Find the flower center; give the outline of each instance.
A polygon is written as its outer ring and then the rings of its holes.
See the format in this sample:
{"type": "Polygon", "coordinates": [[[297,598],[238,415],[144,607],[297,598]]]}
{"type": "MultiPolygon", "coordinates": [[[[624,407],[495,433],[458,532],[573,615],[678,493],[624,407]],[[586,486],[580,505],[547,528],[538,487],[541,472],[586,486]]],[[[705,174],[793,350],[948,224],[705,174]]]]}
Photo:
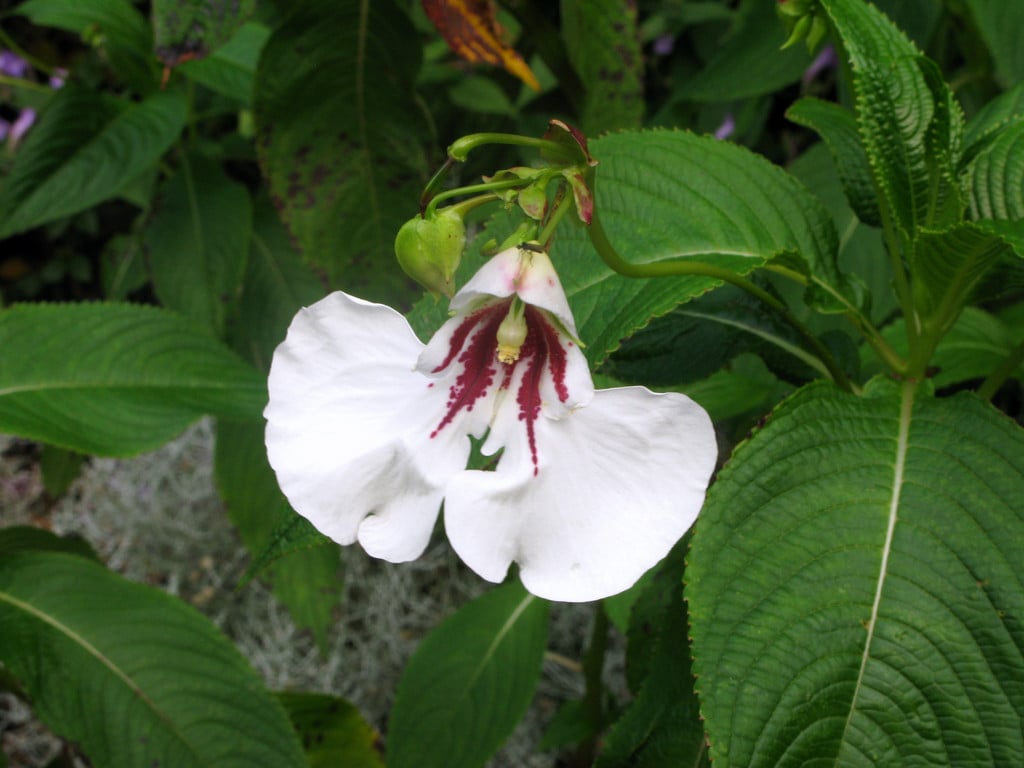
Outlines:
{"type": "Polygon", "coordinates": [[[562,337],[544,311],[512,297],[483,307],[468,315],[453,333],[445,359],[431,373],[440,374],[454,364],[460,369],[449,389],[444,415],[431,434],[432,439],[462,411],[468,412],[496,386],[500,389],[518,388],[515,394],[519,422],[523,422],[535,476],[539,468],[535,427],[544,403],[542,389],[551,392],[563,403],[568,401],[569,393],[566,381],[567,356],[562,337]]]}

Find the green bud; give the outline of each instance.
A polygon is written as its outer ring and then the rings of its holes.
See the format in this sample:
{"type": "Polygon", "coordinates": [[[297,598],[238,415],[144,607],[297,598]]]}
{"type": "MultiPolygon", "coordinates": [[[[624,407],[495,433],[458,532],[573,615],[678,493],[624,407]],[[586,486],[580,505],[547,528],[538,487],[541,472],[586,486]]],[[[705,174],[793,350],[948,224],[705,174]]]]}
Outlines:
{"type": "Polygon", "coordinates": [[[821,13],[817,13],[813,16],[813,20],[806,37],[805,42],[809,53],[813,54],[828,33],[828,25],[821,13]]]}
{"type": "Polygon", "coordinates": [[[450,298],[454,293],[454,274],[460,262],[466,239],[464,222],[460,214],[451,207],[437,212],[430,220],[418,216],[406,222],[399,231],[395,240],[395,251],[397,259],[404,272],[423,286],[436,298],[442,294],[450,298]]]}

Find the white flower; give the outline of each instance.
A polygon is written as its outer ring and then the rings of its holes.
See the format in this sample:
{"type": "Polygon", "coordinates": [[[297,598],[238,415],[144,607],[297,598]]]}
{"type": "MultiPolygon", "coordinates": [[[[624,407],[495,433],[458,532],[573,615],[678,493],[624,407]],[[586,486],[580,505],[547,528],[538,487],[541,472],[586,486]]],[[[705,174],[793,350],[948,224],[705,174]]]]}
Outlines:
{"type": "Polygon", "coordinates": [[[426,549],[442,500],[447,537],[463,561],[486,580],[501,581],[514,560],[526,589],[546,599],[588,601],[624,591],[665,555],[696,518],[718,452],[708,414],[683,394],[654,394],[641,386],[595,391],[563,289],[546,253],[513,247],[490,259],[451,301],[452,316],[425,347],[397,311],[337,292],[298,313],[275,353],[270,374],[266,438],[269,459],[293,508],[341,545],[358,541],[369,554],[394,562],[413,560],[426,549]],[[466,470],[471,437],[482,439],[484,455],[501,454],[493,471],[466,470]]]}

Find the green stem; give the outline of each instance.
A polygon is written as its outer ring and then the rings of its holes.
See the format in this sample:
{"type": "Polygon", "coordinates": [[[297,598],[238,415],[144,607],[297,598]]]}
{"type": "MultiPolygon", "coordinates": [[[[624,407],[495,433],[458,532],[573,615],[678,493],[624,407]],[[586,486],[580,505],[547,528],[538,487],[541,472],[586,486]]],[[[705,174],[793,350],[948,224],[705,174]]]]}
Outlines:
{"type": "Polygon", "coordinates": [[[991,400],[1002,385],[1016,370],[1024,361],[1024,340],[1013,349],[1008,357],[987,377],[978,390],[978,394],[986,400],[991,400]]]}
{"type": "Polygon", "coordinates": [[[50,87],[33,81],[21,78],[17,78],[6,75],[0,74],[0,85],[8,85],[29,90],[44,92],[48,92],[52,90],[50,87]]]}
{"type": "Polygon", "coordinates": [[[608,639],[609,621],[602,602],[597,602],[595,606],[596,610],[589,644],[582,662],[585,685],[585,691],[582,703],[585,716],[592,730],[592,736],[580,744],[576,751],[574,764],[580,766],[592,766],[604,724],[604,702],[603,671],[608,639]]]}
{"type": "Polygon", "coordinates": [[[844,390],[853,392],[853,386],[830,352],[812,332],[794,316],[787,305],[751,281],[726,269],[697,261],[666,261],[640,265],[627,262],[618,254],[610,243],[595,210],[588,232],[593,245],[607,265],[618,273],[630,277],[641,278],[692,275],[702,275],[730,283],[746,291],[771,307],[796,331],[825,366],[832,380],[844,390]]]}
{"type": "Polygon", "coordinates": [[[526,185],[523,179],[510,179],[505,181],[488,182],[447,190],[436,195],[428,203],[424,212],[425,219],[433,216],[438,204],[445,200],[469,194],[489,193],[526,185]]]}
{"type": "Polygon", "coordinates": [[[24,49],[0,26],[0,44],[16,55],[29,63],[33,69],[39,71],[48,76],[52,76],[54,72],[54,68],[47,63],[31,54],[24,49]]]}
{"type": "Polygon", "coordinates": [[[461,137],[448,147],[448,156],[457,161],[464,161],[470,152],[477,147],[489,144],[499,144],[521,146],[546,151],[559,157],[564,157],[567,163],[572,162],[574,158],[566,147],[558,142],[515,134],[493,133],[479,133],[461,137]]]}
{"type": "Polygon", "coordinates": [[[565,194],[564,186],[559,194],[559,198],[554,209],[539,233],[537,239],[540,244],[547,250],[553,237],[558,225],[567,212],[571,209],[574,203],[573,196],[565,194]]]}

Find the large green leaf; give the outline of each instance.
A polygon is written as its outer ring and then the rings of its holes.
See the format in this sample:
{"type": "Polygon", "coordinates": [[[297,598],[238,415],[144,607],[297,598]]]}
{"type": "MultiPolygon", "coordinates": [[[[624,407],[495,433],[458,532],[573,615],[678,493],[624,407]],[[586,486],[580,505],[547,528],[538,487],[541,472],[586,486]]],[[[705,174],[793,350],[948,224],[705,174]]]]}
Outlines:
{"type": "Polygon", "coordinates": [[[981,148],[986,140],[999,132],[1010,124],[1024,119],[1024,81],[985,104],[965,125],[965,156],[973,156],[972,148],[981,148]]]}
{"type": "Polygon", "coordinates": [[[230,4],[218,0],[153,0],[152,22],[155,33],[155,53],[168,66],[174,66],[184,58],[204,58],[230,39],[252,13],[255,7],[255,0],[234,0],[230,4]]]}
{"type": "Polygon", "coordinates": [[[248,192],[244,186],[228,178],[217,163],[196,153],[186,157],[168,183],[146,233],[146,243],[155,291],[163,304],[194,320],[219,338],[225,334],[225,318],[239,298],[248,253],[252,222],[251,204],[248,192]]]}
{"type": "Polygon", "coordinates": [[[116,195],[138,175],[157,162],[182,131],[186,115],[185,100],[179,91],[160,92],[138,103],[117,104],[109,98],[85,89],[68,86],[57,93],[20,149],[0,194],[0,238],[5,237],[88,208],[116,195]]]}
{"type": "Polygon", "coordinates": [[[152,59],[153,35],[147,19],[130,0],[92,0],[85,2],[78,0],[27,0],[16,7],[15,12],[28,17],[34,24],[59,28],[87,40],[105,53],[112,70],[138,92],[148,94],[156,89],[158,82],[156,62],[152,59]]]}
{"type": "MultiPolygon", "coordinates": [[[[291,520],[296,516],[280,490],[268,461],[263,437],[264,427],[262,422],[239,424],[220,422],[217,429],[215,473],[219,489],[246,548],[255,556],[266,550],[274,539],[276,527],[284,520],[291,520]]],[[[267,573],[275,595],[287,608],[298,626],[310,629],[321,648],[326,647],[328,631],[341,598],[342,586],[338,545],[320,536],[316,544],[281,556],[267,573]]]]}
{"type": "Polygon", "coordinates": [[[914,385],[875,380],[862,397],[843,394],[827,383],[811,384],[781,405],[759,432],[737,450],[713,486],[695,531],[687,572],[687,596],[699,693],[715,766],[834,765],[875,767],[1013,765],[1024,751],[1024,625],[1024,559],[1024,430],[972,394],[936,401],[914,385]]]}
{"type": "Polygon", "coordinates": [[[420,42],[406,14],[391,0],[360,2],[353,0],[309,0],[295,7],[289,19],[273,33],[263,52],[257,73],[255,106],[260,160],[275,203],[308,259],[327,268],[331,280],[366,298],[395,302],[410,297],[409,282],[394,263],[393,240],[402,222],[414,215],[427,171],[422,149],[426,131],[412,92],[420,63],[420,42]]]}
{"type": "MultiPolygon", "coordinates": [[[[842,281],[835,264],[837,237],[830,214],[796,179],[748,150],[731,143],[675,131],[621,132],[591,141],[591,150],[597,161],[595,210],[614,248],[630,262],[646,264],[674,261],[699,261],[744,274],[783,254],[799,255],[816,281],[837,287],[842,281]]],[[[562,227],[552,251],[591,363],[596,366],[628,336],[654,317],[721,284],[719,280],[699,275],[651,279],[634,279],[617,275],[598,258],[582,227],[562,227]]]]}
{"type": "Polygon", "coordinates": [[[869,162],[859,137],[856,120],[852,113],[838,104],[807,97],[795,102],[787,111],[786,116],[792,121],[816,131],[825,142],[831,153],[841,180],[849,204],[862,222],[872,226],[882,226],[869,162]]]}
{"type": "Polygon", "coordinates": [[[121,456],[155,448],[176,435],[206,412],[237,419],[258,419],[266,400],[265,377],[199,328],[171,312],[150,307],[121,304],[80,304],[60,305],[24,304],[0,311],[0,430],[88,453],[121,456]]]}
{"type": "Polygon", "coordinates": [[[643,59],[636,26],[636,5],[625,0],[561,0],[561,27],[568,55],[585,88],[585,97],[581,125],[590,136],[608,130],[640,127],[644,110],[643,89],[643,59]]]}
{"type": "Polygon", "coordinates": [[[975,219],[1019,220],[1024,219],[1024,119],[1018,119],[994,135],[974,157],[965,169],[964,179],[967,190],[970,218],[975,219]]]}
{"type": "Polygon", "coordinates": [[[252,766],[305,767],[303,753],[285,714],[235,647],[206,619],[179,600],[146,586],[132,583],[83,558],[69,554],[36,552],[4,556],[0,565],[0,659],[31,696],[36,714],[62,737],[78,743],[93,765],[248,768],[252,766]]]}
{"type": "Polygon", "coordinates": [[[1024,50],[1021,46],[1019,33],[1024,27],[1024,4],[1002,0],[964,0],[973,20],[994,61],[996,77],[1002,86],[1008,88],[1024,80],[1024,50]]]}
{"type": "Polygon", "coordinates": [[[853,73],[858,125],[863,144],[875,175],[875,182],[895,222],[910,234],[918,225],[928,222],[937,188],[932,186],[933,158],[929,154],[929,136],[937,111],[933,92],[920,63],[921,53],[881,12],[861,0],[821,0],[821,4],[829,16],[841,39],[853,73]]]}
{"type": "Polygon", "coordinates": [[[507,738],[526,711],[538,679],[546,643],[548,603],[527,593],[516,581],[494,589],[457,611],[427,636],[414,653],[401,678],[389,721],[386,762],[389,768],[475,768],[483,764],[507,738]]]}
{"type": "Polygon", "coordinates": [[[786,38],[785,32],[775,15],[775,5],[757,0],[743,0],[737,13],[733,28],[728,35],[715,49],[715,55],[691,78],[681,84],[680,94],[687,99],[698,101],[719,102],[770,93],[798,80],[811,61],[804,46],[795,46],[784,51],[779,50],[786,38]]]}

